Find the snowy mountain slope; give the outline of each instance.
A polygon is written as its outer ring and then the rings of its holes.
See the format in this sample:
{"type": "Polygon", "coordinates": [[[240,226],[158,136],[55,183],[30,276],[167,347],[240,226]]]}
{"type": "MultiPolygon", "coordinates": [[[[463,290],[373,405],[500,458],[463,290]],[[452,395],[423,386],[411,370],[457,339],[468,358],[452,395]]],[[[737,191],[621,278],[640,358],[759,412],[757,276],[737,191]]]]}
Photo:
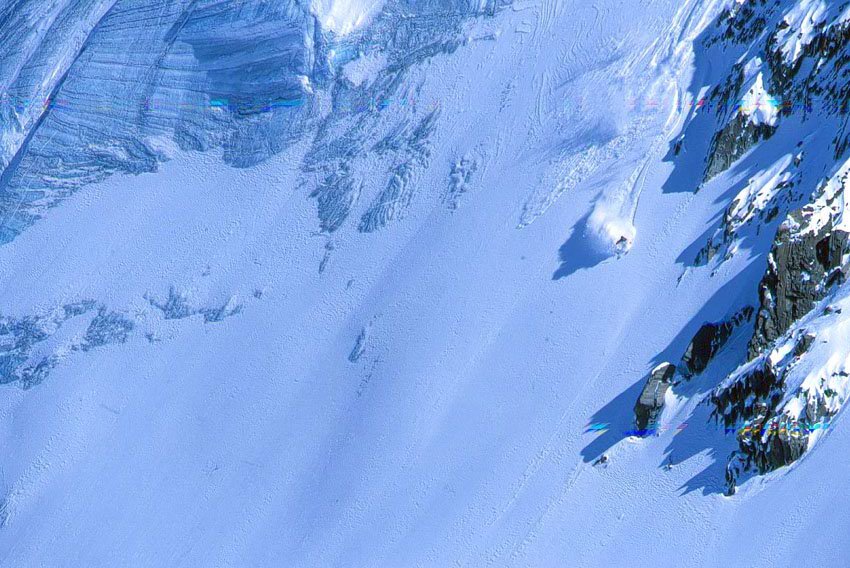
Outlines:
{"type": "MultiPolygon", "coordinates": [[[[751,114],[717,106],[725,85],[734,99],[757,85],[773,96],[775,74],[750,62],[784,19],[805,33],[778,32],[781,57],[806,61],[815,20],[838,26],[841,3],[668,1],[520,2],[511,4],[415,3],[292,5],[253,2],[119,3],[66,5],[68,21],[87,22],[102,9],[85,47],[52,90],[55,104],[28,124],[3,176],[7,243],[0,247],[0,370],[7,384],[0,399],[1,557],[4,565],[466,566],[735,565],[845,564],[848,493],[830,481],[845,474],[847,441],[838,410],[843,397],[845,284],[828,287],[780,331],[759,334],[771,305],[762,302],[765,274],[781,255],[781,223],[795,236],[843,226],[839,108],[805,117],[775,109],[751,114]],[[772,353],[787,354],[807,332],[816,337],[801,356],[776,360],[787,372],[772,412],[794,411],[829,391],[830,427],[813,433],[804,459],[763,476],[739,476],[736,496],[724,497],[728,455],[746,450],[753,437],[726,434],[712,417],[726,389],[772,353]],[[631,437],[635,406],[650,370],[666,360],[678,364],[704,323],[736,321],[692,378],[678,376],[666,395],[658,437],[631,437]],[[734,18],[765,18],[764,36],[725,38],[726,29],[751,30],[734,18]],[[754,81],[726,81],[746,68],[754,81]],[[138,110],[143,99],[164,101],[138,110]]],[[[43,7],[17,2],[2,14],[41,22],[43,7]]],[[[44,30],[16,25],[37,50],[44,30]]],[[[792,83],[819,79],[802,65],[792,83]]],[[[829,265],[845,261],[828,246],[829,265]]]]}

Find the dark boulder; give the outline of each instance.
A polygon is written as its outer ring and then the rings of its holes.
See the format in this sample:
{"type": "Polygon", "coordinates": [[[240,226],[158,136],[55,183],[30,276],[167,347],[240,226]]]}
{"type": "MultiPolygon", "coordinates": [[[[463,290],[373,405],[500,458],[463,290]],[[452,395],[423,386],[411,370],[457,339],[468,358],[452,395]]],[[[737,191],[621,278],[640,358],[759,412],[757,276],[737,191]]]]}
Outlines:
{"type": "Polygon", "coordinates": [[[705,323],[698,331],[690,343],[683,357],[683,363],[688,377],[702,372],[716,353],[725,343],[731,334],[732,328],[728,323],[705,323]]]}
{"type": "Polygon", "coordinates": [[[643,389],[635,406],[635,424],[638,432],[645,432],[655,423],[664,406],[664,397],[670,385],[676,370],[676,366],[666,361],[653,369],[643,389]]]}
{"type": "Polygon", "coordinates": [[[737,483],[739,478],[747,469],[746,459],[737,451],[733,451],[728,458],[725,472],[726,490],[725,494],[728,496],[733,496],[736,492],[737,483]]]}
{"type": "Polygon", "coordinates": [[[702,325],[689,344],[682,359],[683,375],[689,378],[704,371],[711,360],[726,343],[736,328],[751,319],[754,310],[751,306],[747,306],[727,321],[707,323],[702,325]]]}

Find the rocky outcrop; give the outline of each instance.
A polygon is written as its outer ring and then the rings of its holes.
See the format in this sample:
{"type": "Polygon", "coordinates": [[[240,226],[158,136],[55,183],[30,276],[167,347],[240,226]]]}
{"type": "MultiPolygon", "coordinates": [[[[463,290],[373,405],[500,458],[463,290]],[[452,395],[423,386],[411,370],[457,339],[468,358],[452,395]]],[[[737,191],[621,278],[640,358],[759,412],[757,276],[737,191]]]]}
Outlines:
{"type": "Polygon", "coordinates": [[[727,431],[735,432],[739,448],[729,456],[726,469],[727,495],[734,494],[736,484],[742,474],[751,471],[764,474],[792,463],[801,457],[808,449],[811,441],[810,434],[821,427],[834,415],[836,407],[828,399],[835,394],[820,380],[816,388],[799,382],[800,377],[792,378],[797,364],[813,347],[817,335],[799,327],[772,349],[748,365],[744,370],[713,393],[711,400],[715,408],[713,415],[725,424],[727,431]]]}
{"type": "Polygon", "coordinates": [[[711,145],[704,180],[707,181],[726,170],[733,163],[757,143],[771,137],[776,130],[775,126],[768,124],[754,124],[743,114],[737,114],[726,126],[715,135],[711,145]]]}
{"type": "Polygon", "coordinates": [[[719,349],[725,344],[732,332],[732,326],[726,322],[710,323],[703,324],[690,343],[683,357],[683,365],[688,377],[702,372],[719,349]]]}
{"type": "Polygon", "coordinates": [[[726,343],[735,329],[752,318],[754,311],[753,306],[747,306],[726,321],[706,323],[702,325],[689,344],[683,357],[681,366],[683,376],[688,379],[704,371],[712,359],[726,343]]]}
{"type": "Polygon", "coordinates": [[[801,422],[786,415],[782,415],[768,419],[764,416],[760,416],[750,427],[743,428],[738,435],[739,446],[745,455],[752,460],[753,464],[759,473],[765,473],[789,465],[801,457],[808,447],[808,433],[801,422]]]}
{"type": "Polygon", "coordinates": [[[671,384],[676,368],[672,363],[664,362],[653,369],[645,385],[635,406],[635,423],[638,432],[646,431],[657,419],[664,407],[664,397],[671,384]]]}
{"type": "Polygon", "coordinates": [[[737,451],[733,451],[728,457],[725,472],[726,490],[725,495],[730,496],[735,495],[738,480],[742,474],[746,471],[745,466],[745,461],[737,451]]]}
{"type": "Polygon", "coordinates": [[[841,270],[843,256],[850,250],[849,234],[842,230],[833,230],[829,223],[820,230],[801,234],[793,229],[799,225],[793,222],[795,216],[793,212],[789,222],[783,223],[779,230],[768,260],[768,268],[759,286],[760,306],[755,325],[754,334],[748,348],[748,358],[754,358],[788,329],[792,323],[813,309],[814,305],[824,298],[830,286],[843,280],[845,276],[841,270]]]}
{"type": "Polygon", "coordinates": [[[760,475],[791,464],[798,459],[808,450],[810,432],[814,429],[808,422],[799,420],[787,415],[776,416],[768,419],[769,408],[763,406],[758,416],[746,426],[740,429],[737,434],[739,450],[732,453],[727,463],[726,474],[727,495],[734,494],[738,479],[743,473],[755,469],[760,475]]]}
{"type": "Polygon", "coordinates": [[[728,388],[715,393],[711,400],[727,428],[742,423],[746,425],[736,431],[739,449],[731,454],[727,462],[726,471],[727,496],[734,494],[737,481],[742,474],[754,469],[763,474],[791,463],[800,457],[807,448],[808,438],[804,436],[798,422],[787,416],[772,416],[773,409],[779,405],[782,399],[784,382],[768,358],[764,364],[756,368],[728,388]]]}
{"type": "MultiPolygon", "coordinates": [[[[850,161],[841,164],[850,149],[850,84],[847,79],[850,66],[850,21],[843,15],[844,5],[825,3],[817,11],[793,8],[790,2],[735,2],[719,16],[716,29],[703,42],[707,61],[734,61],[698,105],[704,122],[715,120],[705,158],[704,183],[719,175],[747,154],[752,156],[728,177],[739,181],[721,222],[695,257],[694,265],[720,264],[741,252],[761,254],[765,235],[776,233],[767,256],[767,268],[758,286],[759,298],[745,362],[719,385],[710,397],[715,416],[737,435],[738,448],[729,457],[726,471],[727,493],[733,494],[742,472],[766,473],[794,462],[816,442],[818,435],[806,427],[835,415],[850,396],[850,322],[839,315],[849,307],[850,285],[844,284],[850,264],[850,161]],[[761,151],[761,142],[770,138],[769,151],[761,151]],[[831,306],[819,308],[828,299],[831,306]]],[[[726,320],[702,325],[689,344],[681,362],[679,375],[688,378],[705,370],[734,333],[726,320]]]]}
{"type": "Polygon", "coordinates": [[[714,414],[721,419],[727,428],[753,418],[759,407],[775,407],[781,401],[783,393],[783,382],[769,358],[760,363],[730,384],[715,391],[712,396],[711,401],[715,408],[714,414]]]}

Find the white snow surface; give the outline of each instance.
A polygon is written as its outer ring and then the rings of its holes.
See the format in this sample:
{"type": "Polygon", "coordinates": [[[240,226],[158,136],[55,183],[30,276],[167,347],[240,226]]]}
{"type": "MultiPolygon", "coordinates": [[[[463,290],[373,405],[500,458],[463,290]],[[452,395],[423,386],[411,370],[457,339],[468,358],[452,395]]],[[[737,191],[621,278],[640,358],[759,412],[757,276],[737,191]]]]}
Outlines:
{"type": "Polygon", "coordinates": [[[381,8],[383,0],[312,0],[312,10],[317,17],[323,29],[330,31],[340,37],[345,36],[367,25],[369,21],[381,8]]]}
{"type": "Polygon", "coordinates": [[[366,83],[372,82],[383,70],[387,63],[386,58],[382,53],[371,53],[364,54],[346,63],[342,68],[342,72],[346,79],[350,81],[355,86],[360,86],[366,83]]]}
{"type": "MultiPolygon", "coordinates": [[[[3,566],[387,566],[754,566],[845,566],[849,557],[850,493],[838,481],[850,477],[850,432],[837,419],[813,452],[794,466],[747,482],[732,499],[722,496],[723,466],[736,441],[709,426],[706,406],[669,392],[663,420],[689,427],[644,439],[623,437],[649,370],[679,356],[701,323],[721,320],[733,299],[749,300],[764,269],[764,259],[739,253],[716,270],[683,268],[683,259],[724,214],[738,172],[720,174],[697,192],[663,190],[674,167],[664,154],[686,119],[676,111],[693,78],[692,42],[728,1],[547,0],[516,3],[489,19],[467,22],[467,41],[420,64],[404,79],[422,101],[438,101],[439,117],[419,171],[393,174],[398,193],[375,198],[391,222],[372,232],[349,224],[321,233],[301,162],[313,150],[308,136],[250,167],[232,168],[215,152],[189,151],[157,138],[170,157],[156,172],[108,177],[75,192],[0,250],[0,314],[20,319],[43,315],[51,332],[64,305],[91,299],[134,322],[126,340],[85,349],[90,316],[75,316],[30,355],[56,354],[58,362],[46,379],[28,389],[5,384],[0,399],[0,561],[3,566]],[[623,98],[655,98],[649,108],[628,108],[623,98]],[[609,422],[610,432],[584,433],[588,422],[609,422]],[[459,177],[463,190],[446,197],[459,177]]],[[[381,4],[333,1],[312,5],[324,28],[337,35],[365,33],[381,4]]],[[[743,189],[756,202],[782,179],[790,158],[778,158],[774,166],[743,189]]],[[[400,164],[370,155],[350,167],[375,179],[400,164]]],[[[848,330],[823,323],[819,338],[844,345],[848,330]]],[[[829,368],[845,369],[848,351],[843,347],[829,368]]],[[[373,208],[356,197],[350,199],[358,216],[373,208]]],[[[773,116],[760,110],[751,119],[772,125],[773,116]]],[[[20,145],[16,137],[4,147],[4,158],[20,145]]],[[[759,73],[752,87],[766,97],[759,73]]]]}
{"type": "Polygon", "coordinates": [[[727,213],[727,226],[734,232],[744,225],[753,221],[758,213],[765,210],[771,201],[781,189],[782,185],[793,179],[794,175],[794,169],[791,165],[795,157],[787,153],[775,163],[765,168],[749,179],[745,186],[733,200],[727,213]]]}
{"type": "Polygon", "coordinates": [[[766,90],[764,75],[761,69],[763,65],[761,58],[754,58],[745,67],[745,81],[740,100],[740,112],[748,117],[750,123],[757,125],[766,124],[774,127],[778,120],[780,102],[766,90]]]}
{"type": "Polygon", "coordinates": [[[785,63],[792,64],[797,61],[803,50],[811,41],[814,37],[814,33],[817,27],[825,21],[828,11],[828,4],[823,0],[799,0],[785,16],[783,20],[787,27],[779,31],[777,38],[785,63]]]}
{"type": "Polygon", "coordinates": [[[827,180],[819,190],[815,200],[803,209],[803,213],[806,224],[805,233],[815,233],[828,224],[837,229],[850,232],[850,205],[848,201],[850,197],[850,160],[848,160],[827,180]]]}

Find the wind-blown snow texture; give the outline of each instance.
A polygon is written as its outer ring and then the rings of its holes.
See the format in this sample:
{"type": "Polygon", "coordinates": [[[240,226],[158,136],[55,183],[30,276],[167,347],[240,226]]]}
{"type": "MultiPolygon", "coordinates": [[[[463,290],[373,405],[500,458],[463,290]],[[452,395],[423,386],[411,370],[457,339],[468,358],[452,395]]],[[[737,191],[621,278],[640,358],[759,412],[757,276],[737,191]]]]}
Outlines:
{"type": "Polygon", "coordinates": [[[6,566],[842,566],[850,563],[850,494],[840,482],[850,474],[842,407],[850,394],[850,221],[844,216],[850,172],[850,6],[840,0],[237,0],[0,0],[0,564],[6,566]],[[633,436],[638,399],[657,401],[658,435],[633,436]],[[651,371],[669,361],[679,369],[657,397],[640,397],[651,371]]]}

